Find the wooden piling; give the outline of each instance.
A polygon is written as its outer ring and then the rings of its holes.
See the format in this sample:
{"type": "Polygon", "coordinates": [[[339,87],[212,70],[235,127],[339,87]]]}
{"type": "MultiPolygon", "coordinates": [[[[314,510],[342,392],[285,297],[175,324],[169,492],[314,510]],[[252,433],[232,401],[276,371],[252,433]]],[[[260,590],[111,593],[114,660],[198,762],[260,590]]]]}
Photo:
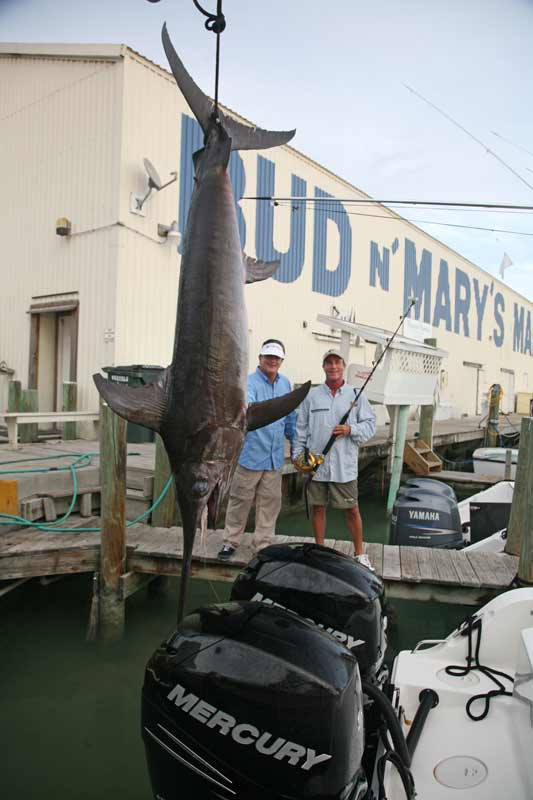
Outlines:
{"type": "Polygon", "coordinates": [[[101,638],[108,640],[118,640],[123,634],[125,619],[125,603],[121,589],[121,576],[125,573],[126,557],[125,516],[126,492],[126,422],[115,414],[103,401],[100,407],[100,464],[101,486],[101,533],[99,589],[99,618],[101,638]]]}
{"type": "MultiPolygon", "coordinates": [[[[63,392],[62,403],[62,411],[77,411],[77,382],[64,382],[62,388],[63,392]]],[[[62,440],[72,440],[77,439],[76,422],[63,422],[62,440]]]]}
{"type": "Polygon", "coordinates": [[[491,387],[489,397],[489,407],[484,444],[485,447],[496,447],[498,440],[498,426],[500,403],[502,392],[500,384],[493,384],[491,387]]]}
{"type": "Polygon", "coordinates": [[[402,471],[409,412],[410,405],[400,405],[396,407],[396,412],[394,418],[393,445],[392,452],[392,463],[391,474],[387,504],[387,515],[391,516],[397,492],[400,484],[402,471]]]}
{"type": "Polygon", "coordinates": [[[505,461],[504,480],[511,480],[512,472],[512,449],[507,448],[505,455],[505,461]]]}
{"type": "MultiPolygon", "coordinates": [[[[178,514],[174,483],[173,481],[161,503],[153,510],[151,517],[151,524],[155,527],[164,527],[169,528],[178,525],[178,514]]],[[[155,468],[153,496],[154,502],[159,497],[165,486],[171,473],[167,454],[162,440],[160,436],[156,434],[155,468]]]]}
{"type": "MultiPolygon", "coordinates": [[[[505,548],[505,552],[510,555],[520,556],[522,547],[522,541],[528,519],[527,514],[528,495],[533,495],[531,491],[531,471],[533,467],[533,455],[530,450],[533,445],[533,417],[524,417],[521,422],[520,441],[512,504],[508,528],[508,533],[505,548]]],[[[533,525],[533,516],[529,521],[529,526],[533,525]]]]}
{"type": "MultiPolygon", "coordinates": [[[[433,447],[433,422],[434,416],[435,404],[434,402],[430,405],[424,405],[420,407],[420,437],[428,446],[431,450],[433,447]]],[[[436,338],[425,338],[424,343],[433,347],[437,347],[437,342],[436,338]]]]}
{"type": "MultiPolygon", "coordinates": [[[[20,412],[38,412],[38,393],[37,389],[24,389],[21,394],[21,403],[20,412]]],[[[19,441],[22,443],[30,443],[38,440],[38,424],[36,423],[19,424],[19,441]]]]}
{"type": "Polygon", "coordinates": [[[22,395],[22,391],[21,382],[17,380],[10,380],[8,386],[8,412],[17,412],[21,411],[22,395]]]}
{"type": "Polygon", "coordinates": [[[520,548],[520,559],[518,563],[518,582],[533,585],[533,492],[531,488],[533,484],[533,418],[529,417],[529,441],[527,465],[527,469],[525,479],[525,485],[524,516],[522,522],[522,544],[520,548]]]}

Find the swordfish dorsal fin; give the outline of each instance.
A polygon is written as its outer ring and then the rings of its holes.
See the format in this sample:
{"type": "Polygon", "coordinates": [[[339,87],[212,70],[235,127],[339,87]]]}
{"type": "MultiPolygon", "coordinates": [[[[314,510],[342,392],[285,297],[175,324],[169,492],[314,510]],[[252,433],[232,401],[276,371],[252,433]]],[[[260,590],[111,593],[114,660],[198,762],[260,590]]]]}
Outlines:
{"type": "Polygon", "coordinates": [[[148,427],[156,432],[160,431],[161,423],[166,409],[167,401],[164,385],[165,387],[166,370],[159,382],[138,387],[131,387],[108,380],[99,374],[92,375],[98,391],[106,403],[111,407],[114,412],[128,421],[148,427]]]}
{"type": "Polygon", "coordinates": [[[272,276],[276,271],[280,265],[280,260],[270,261],[266,261],[258,260],[243,254],[245,270],[245,280],[246,284],[264,280],[272,276]]]}
{"type": "MultiPolygon", "coordinates": [[[[162,31],[162,41],[166,56],[179,89],[182,93],[205,134],[211,124],[214,105],[213,101],[205,95],[190,76],[176,52],[169,36],[165,22],[162,31]]],[[[248,149],[265,149],[287,143],[295,135],[295,130],[287,131],[270,131],[245,125],[222,113],[219,108],[218,115],[221,123],[232,141],[231,150],[248,149]]]]}
{"type": "Polygon", "coordinates": [[[308,381],[297,389],[280,397],[275,398],[271,400],[250,404],[247,410],[247,430],[250,431],[263,427],[285,416],[298,407],[305,398],[311,387],[311,382],[308,381]]]}

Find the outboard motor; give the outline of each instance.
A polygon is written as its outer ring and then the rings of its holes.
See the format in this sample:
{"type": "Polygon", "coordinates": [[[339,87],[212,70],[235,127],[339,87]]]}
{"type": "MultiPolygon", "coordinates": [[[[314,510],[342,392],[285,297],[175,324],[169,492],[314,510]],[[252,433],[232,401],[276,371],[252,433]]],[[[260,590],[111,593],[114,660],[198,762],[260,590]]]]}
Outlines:
{"type": "Polygon", "coordinates": [[[361,763],[364,747],[361,681],[357,661],[344,646],[312,624],[283,609],[258,603],[241,602],[205,607],[186,617],[166,643],[157,649],[147,665],[142,700],[142,729],[153,792],[156,800],[175,800],[179,798],[253,800],[306,800],[359,800],[367,792],[367,782],[361,763]]]}
{"type": "Polygon", "coordinates": [[[452,549],[460,549],[463,545],[463,537],[459,510],[456,501],[446,496],[414,490],[416,491],[398,494],[392,511],[390,535],[390,543],[396,545],[406,545],[452,549]]]}
{"type": "Polygon", "coordinates": [[[429,478],[419,477],[408,479],[403,487],[399,488],[399,493],[423,491],[422,492],[442,495],[457,501],[456,493],[453,488],[444,482],[429,478]]]}
{"type": "Polygon", "coordinates": [[[269,546],[260,551],[240,573],[232,587],[231,600],[249,600],[280,606],[312,621],[350,649],[357,658],[362,678],[366,681],[382,684],[389,675],[383,663],[386,647],[386,618],[384,608],[384,589],[382,581],[373,573],[350,557],[330,548],[314,544],[285,544],[269,546]]]}

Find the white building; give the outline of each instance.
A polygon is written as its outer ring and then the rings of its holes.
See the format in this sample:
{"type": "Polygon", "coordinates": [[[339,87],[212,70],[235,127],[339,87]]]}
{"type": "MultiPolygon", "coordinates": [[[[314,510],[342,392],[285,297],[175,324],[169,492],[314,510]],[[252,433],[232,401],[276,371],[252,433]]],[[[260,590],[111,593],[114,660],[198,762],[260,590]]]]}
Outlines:
{"type": "MultiPolygon", "coordinates": [[[[98,397],[90,376],[103,366],[138,363],[167,365],[172,350],[180,257],[173,242],[158,235],[158,225],[176,221],[183,231],[192,184],[192,152],[200,146],[201,134],[170,73],[123,45],[0,44],[0,97],[1,253],[2,299],[0,319],[0,361],[15,373],[0,372],[0,385],[8,376],[22,381],[23,387],[38,388],[40,410],[60,408],[62,381],[77,380],[79,410],[96,410],[98,397]],[[179,180],[147,199],[141,215],[132,211],[132,194],[144,196],[148,187],[142,158],[149,157],[165,183],[176,170],[179,180]],[[56,234],[56,221],[64,217],[71,222],[70,236],[56,234]]],[[[288,146],[269,151],[232,153],[231,170],[244,248],[249,255],[267,259],[281,253],[282,265],[275,279],[247,287],[251,369],[262,339],[273,336],[284,340],[288,352],[284,370],[294,381],[322,380],[321,355],[337,332],[317,321],[317,316],[354,310],[358,323],[394,329],[411,293],[419,297],[415,315],[448,354],[440,379],[440,399],[459,413],[479,413],[482,397],[492,383],[503,384],[505,410],[513,407],[515,392],[533,390],[531,303],[475,265],[385,207],[372,205],[369,217],[354,214],[354,206],[336,201],[272,203],[240,198],[261,196],[365,199],[367,195],[288,146]]],[[[351,361],[370,364],[374,354],[373,345],[352,346],[351,361]]]]}

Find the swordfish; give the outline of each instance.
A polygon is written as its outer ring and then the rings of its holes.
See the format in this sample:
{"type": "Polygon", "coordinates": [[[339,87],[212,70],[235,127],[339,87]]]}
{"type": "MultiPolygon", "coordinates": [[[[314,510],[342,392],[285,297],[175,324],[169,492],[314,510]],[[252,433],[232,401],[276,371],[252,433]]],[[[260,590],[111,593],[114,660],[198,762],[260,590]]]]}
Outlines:
{"type": "Polygon", "coordinates": [[[248,365],[248,329],[243,284],[267,279],[278,269],[279,261],[265,262],[248,257],[242,253],[231,185],[227,169],[231,150],[268,148],[289,142],[295,131],[270,131],[249,127],[223,114],[194,82],[179,59],[164,24],[162,34],[163,45],[175,80],[204,132],[204,147],[194,154],[195,183],[188,214],[181,265],[174,345],[172,362],[156,383],[136,388],[113,383],[99,374],[93,376],[97,389],[106,403],[121,417],[149,428],[161,435],[169,458],[183,525],[183,558],[178,610],[178,623],[183,617],[194,542],[197,529],[215,525],[219,508],[229,489],[231,478],[247,432],[265,426],[290,413],[302,402],[310,388],[309,382],[281,397],[246,406],[246,388],[248,365]]]}

